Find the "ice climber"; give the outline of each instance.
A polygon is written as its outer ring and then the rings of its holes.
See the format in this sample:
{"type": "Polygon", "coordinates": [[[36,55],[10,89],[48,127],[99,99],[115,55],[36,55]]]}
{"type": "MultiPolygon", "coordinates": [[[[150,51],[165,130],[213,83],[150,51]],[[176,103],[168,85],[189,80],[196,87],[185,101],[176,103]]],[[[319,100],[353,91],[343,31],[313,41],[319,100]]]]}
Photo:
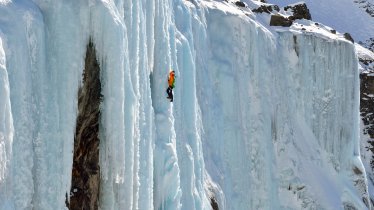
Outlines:
{"type": "Polygon", "coordinates": [[[168,95],[167,98],[170,99],[170,102],[173,102],[173,91],[172,91],[175,85],[175,72],[173,70],[169,73],[168,80],[168,87],[166,91],[168,95]]]}

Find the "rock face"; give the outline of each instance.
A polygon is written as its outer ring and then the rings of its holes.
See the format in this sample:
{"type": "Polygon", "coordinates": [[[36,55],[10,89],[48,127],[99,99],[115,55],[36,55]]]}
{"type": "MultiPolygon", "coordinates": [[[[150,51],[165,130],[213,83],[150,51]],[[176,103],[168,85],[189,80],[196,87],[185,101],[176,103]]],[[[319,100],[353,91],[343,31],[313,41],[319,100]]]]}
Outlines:
{"type": "Polygon", "coordinates": [[[284,7],[285,12],[286,11],[291,10],[293,13],[293,15],[289,17],[290,20],[303,19],[311,20],[312,18],[308,8],[307,9],[307,5],[304,3],[300,3],[302,4],[298,4],[284,7]]]}
{"type": "MultiPolygon", "coordinates": [[[[310,20],[312,19],[309,10],[304,2],[300,4],[298,4],[284,7],[284,11],[291,10],[294,14],[290,16],[286,18],[286,17],[277,14],[271,16],[270,25],[271,26],[280,26],[287,27],[291,26],[294,20],[299,19],[305,19],[310,20]]],[[[269,13],[273,10],[269,10],[269,8],[265,7],[263,8],[261,7],[254,11],[255,12],[265,12],[269,13]]],[[[276,11],[279,11],[279,7],[278,10],[276,11]]]]}
{"type": "Polygon", "coordinates": [[[269,14],[273,11],[277,11],[279,12],[280,10],[278,6],[276,5],[261,5],[261,6],[257,8],[252,10],[254,12],[258,13],[262,13],[264,12],[269,14]]]}
{"type": "Polygon", "coordinates": [[[372,51],[373,53],[374,51],[374,38],[371,38],[369,39],[364,42],[359,42],[359,44],[372,51]]]}
{"type": "Polygon", "coordinates": [[[354,42],[354,41],[352,37],[349,33],[344,33],[344,38],[352,42],[353,44],[354,42]]]}
{"type": "MultiPolygon", "coordinates": [[[[359,54],[358,58],[363,69],[360,74],[360,111],[361,119],[363,123],[363,133],[369,137],[364,140],[368,142],[363,149],[367,151],[370,151],[366,157],[370,166],[371,170],[367,170],[368,183],[369,182],[373,183],[374,159],[374,73],[374,59],[369,56],[363,56],[359,54]]],[[[373,207],[374,203],[373,197],[371,197],[369,202],[364,203],[373,207]]]]}
{"type": "Polygon", "coordinates": [[[236,0],[235,5],[241,7],[245,7],[246,6],[244,2],[238,1],[237,2],[236,0]]]}
{"type": "Polygon", "coordinates": [[[270,21],[270,26],[279,26],[288,27],[292,25],[293,21],[290,20],[285,17],[284,17],[280,15],[272,15],[270,21]]]}
{"type": "Polygon", "coordinates": [[[74,142],[74,150],[72,176],[69,210],[87,210],[98,209],[98,205],[100,184],[99,149],[99,127],[101,94],[100,71],[100,67],[97,61],[95,49],[91,40],[87,47],[85,62],[85,67],[83,77],[83,87],[79,88],[78,99],[78,111],[79,111],[76,123],[76,130],[74,142]]]}
{"type": "MultiPolygon", "coordinates": [[[[371,139],[374,139],[374,85],[374,77],[372,74],[368,73],[361,73],[360,76],[360,107],[361,117],[363,121],[365,126],[364,131],[364,133],[369,135],[371,139]]],[[[370,143],[372,147],[370,149],[373,153],[374,155],[374,141],[372,141],[368,143],[370,143]]],[[[372,167],[374,168],[374,160],[372,163],[372,167]]]]}
{"type": "Polygon", "coordinates": [[[366,0],[354,0],[355,3],[359,4],[360,8],[364,9],[366,13],[367,12],[371,17],[374,17],[374,4],[369,2],[366,0]]]}

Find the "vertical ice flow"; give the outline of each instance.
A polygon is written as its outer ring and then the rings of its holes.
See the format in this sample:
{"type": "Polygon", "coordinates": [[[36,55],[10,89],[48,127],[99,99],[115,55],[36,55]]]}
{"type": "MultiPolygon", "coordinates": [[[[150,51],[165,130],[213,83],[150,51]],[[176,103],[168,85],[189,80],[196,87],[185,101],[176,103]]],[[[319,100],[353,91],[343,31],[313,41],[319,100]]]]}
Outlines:
{"type": "Polygon", "coordinates": [[[70,190],[73,144],[77,107],[77,94],[81,81],[86,45],[91,37],[95,45],[100,65],[103,97],[100,130],[101,209],[211,209],[210,202],[213,197],[222,209],[286,209],[315,208],[334,209],[352,205],[364,210],[363,200],[367,195],[364,173],[358,150],[358,78],[357,61],[353,46],[344,40],[290,31],[278,31],[263,24],[252,14],[246,15],[232,4],[216,1],[150,0],[102,0],[62,1],[56,0],[0,1],[0,104],[0,209],[65,209],[65,196],[70,190]],[[166,98],[166,78],[170,68],[176,71],[175,101],[171,104],[166,98]]]}
{"type": "Polygon", "coordinates": [[[9,88],[9,83],[8,74],[6,66],[6,58],[4,50],[3,43],[2,39],[0,37],[0,97],[2,101],[0,105],[0,188],[5,190],[0,191],[0,201],[2,204],[0,208],[4,208],[12,203],[9,200],[11,195],[11,191],[10,178],[11,174],[10,169],[10,164],[12,161],[12,154],[13,132],[14,132],[12,115],[11,108],[9,88]]]}

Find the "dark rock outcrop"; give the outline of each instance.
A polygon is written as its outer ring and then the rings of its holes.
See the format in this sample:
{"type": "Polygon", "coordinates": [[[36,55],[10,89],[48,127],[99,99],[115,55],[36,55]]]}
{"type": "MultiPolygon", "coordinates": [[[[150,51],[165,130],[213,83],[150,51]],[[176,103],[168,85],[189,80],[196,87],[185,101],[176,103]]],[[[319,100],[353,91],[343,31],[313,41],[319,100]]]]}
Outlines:
{"type": "Polygon", "coordinates": [[[214,197],[211,197],[210,200],[211,206],[213,210],[219,210],[219,207],[217,202],[214,197]]]}
{"type": "Polygon", "coordinates": [[[352,42],[353,44],[354,42],[354,41],[352,37],[349,33],[344,33],[344,38],[352,42]]]}
{"type": "MultiPolygon", "coordinates": [[[[280,26],[287,27],[291,26],[294,20],[299,19],[305,19],[310,20],[312,19],[308,8],[307,7],[305,3],[300,3],[302,4],[297,4],[290,6],[283,7],[285,11],[291,10],[293,14],[287,18],[283,16],[278,14],[276,15],[272,15],[271,18],[270,22],[270,26],[280,26]]],[[[269,10],[263,11],[266,12],[270,13],[269,10]]]]}
{"type": "Polygon", "coordinates": [[[235,4],[237,6],[242,7],[246,7],[245,3],[240,1],[236,1],[235,4]]]}
{"type": "Polygon", "coordinates": [[[277,5],[261,5],[261,6],[257,8],[252,10],[253,12],[258,13],[264,13],[264,12],[269,14],[274,11],[278,11],[279,13],[280,9],[277,5]]]}
{"type": "Polygon", "coordinates": [[[291,10],[293,13],[293,15],[289,17],[290,20],[303,19],[311,20],[312,18],[308,8],[307,9],[307,5],[304,3],[300,3],[302,4],[291,5],[293,6],[288,6],[284,7],[285,12],[286,11],[291,10]]]}
{"type": "MultiPolygon", "coordinates": [[[[365,150],[369,151],[370,156],[366,158],[370,159],[370,164],[371,170],[367,170],[367,176],[369,182],[373,183],[373,174],[372,172],[374,168],[374,78],[373,71],[368,67],[365,71],[360,74],[360,111],[361,119],[363,123],[363,133],[369,137],[367,141],[367,145],[365,150]]],[[[373,201],[371,197],[369,202],[366,198],[364,201],[367,206],[373,206],[373,201]]],[[[360,59],[361,65],[363,65],[361,60],[360,59]]]]}
{"type": "Polygon", "coordinates": [[[366,58],[361,58],[359,57],[360,64],[371,72],[374,71],[374,68],[373,70],[374,66],[374,60],[366,58]],[[373,66],[373,67],[371,67],[369,66],[373,66]]]}
{"type": "Polygon", "coordinates": [[[96,57],[95,49],[91,40],[87,47],[85,62],[85,67],[83,77],[83,87],[80,87],[78,95],[78,115],[76,123],[76,130],[74,142],[74,151],[73,160],[72,179],[69,208],[71,210],[94,210],[98,209],[98,205],[100,184],[99,149],[99,131],[100,105],[102,97],[101,92],[100,71],[100,67],[96,57]]]}
{"type": "Polygon", "coordinates": [[[288,19],[288,18],[285,17],[280,15],[272,15],[270,21],[270,26],[279,26],[288,27],[292,25],[293,21],[288,19]]]}
{"type": "MultiPolygon", "coordinates": [[[[360,149],[367,150],[360,153],[364,156],[362,158],[370,163],[370,168],[366,168],[366,173],[367,181],[372,185],[374,181],[373,177],[374,165],[374,60],[371,56],[359,53],[358,57],[361,67],[363,68],[360,73],[360,112],[361,118],[363,125],[361,126],[363,134],[364,134],[362,140],[368,141],[364,143],[365,147],[360,149]]],[[[369,209],[369,206],[373,207],[374,205],[373,196],[368,198],[362,198],[365,204],[369,209]]],[[[362,42],[359,44],[363,44],[362,42]]]]}
{"type": "MultiPolygon", "coordinates": [[[[373,138],[374,140],[374,76],[369,73],[361,73],[360,76],[360,107],[361,117],[363,121],[365,127],[364,128],[364,134],[368,134],[372,140],[373,138]]],[[[374,141],[372,141],[368,143],[373,147],[369,149],[373,152],[374,155],[374,141]]],[[[373,169],[374,167],[374,161],[373,163],[373,169]]]]}

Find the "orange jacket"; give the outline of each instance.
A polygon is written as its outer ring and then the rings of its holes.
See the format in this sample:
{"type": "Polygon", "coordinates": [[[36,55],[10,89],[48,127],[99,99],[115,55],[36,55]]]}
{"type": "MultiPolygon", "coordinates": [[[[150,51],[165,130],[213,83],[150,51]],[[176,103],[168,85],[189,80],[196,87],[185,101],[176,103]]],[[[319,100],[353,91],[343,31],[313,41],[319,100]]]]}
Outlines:
{"type": "Polygon", "coordinates": [[[175,75],[174,71],[171,71],[169,74],[168,79],[168,83],[170,87],[174,88],[175,84],[175,75]]]}

